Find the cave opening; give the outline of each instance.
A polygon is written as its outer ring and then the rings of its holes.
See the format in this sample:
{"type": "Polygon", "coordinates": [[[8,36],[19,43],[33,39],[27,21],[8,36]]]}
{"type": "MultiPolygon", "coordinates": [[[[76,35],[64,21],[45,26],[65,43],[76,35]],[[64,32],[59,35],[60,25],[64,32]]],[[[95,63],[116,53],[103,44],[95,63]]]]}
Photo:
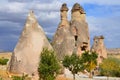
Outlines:
{"type": "Polygon", "coordinates": [[[87,46],[84,46],[82,47],[81,48],[82,51],[86,51],[87,46]]]}
{"type": "Polygon", "coordinates": [[[77,44],[78,36],[76,35],[74,36],[75,40],[75,46],[77,46],[77,44]]]}

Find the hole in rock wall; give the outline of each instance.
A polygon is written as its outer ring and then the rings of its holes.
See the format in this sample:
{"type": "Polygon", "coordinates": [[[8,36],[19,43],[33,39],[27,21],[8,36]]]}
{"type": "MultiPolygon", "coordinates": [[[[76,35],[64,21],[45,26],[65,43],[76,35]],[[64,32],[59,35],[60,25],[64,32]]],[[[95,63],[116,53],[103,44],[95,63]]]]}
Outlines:
{"type": "Polygon", "coordinates": [[[74,36],[75,40],[75,46],[77,46],[77,44],[78,36],[76,35],[74,36]]]}

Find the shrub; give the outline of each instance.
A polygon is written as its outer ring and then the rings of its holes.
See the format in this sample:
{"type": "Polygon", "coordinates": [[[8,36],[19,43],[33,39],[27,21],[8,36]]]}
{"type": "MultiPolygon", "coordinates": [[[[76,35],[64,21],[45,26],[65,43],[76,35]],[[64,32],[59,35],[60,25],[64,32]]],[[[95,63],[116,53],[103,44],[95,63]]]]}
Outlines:
{"type": "Polygon", "coordinates": [[[84,66],[87,71],[91,72],[91,70],[93,70],[97,65],[97,56],[98,58],[97,53],[93,52],[92,52],[87,51],[81,54],[83,55],[81,56],[84,63],[85,63],[84,66]]]}
{"type": "Polygon", "coordinates": [[[76,74],[81,71],[83,70],[83,63],[80,57],[78,56],[74,53],[70,56],[65,56],[65,57],[62,63],[63,63],[63,66],[67,68],[71,71],[73,75],[73,79],[75,80],[75,74],[76,74]]]}
{"type": "Polygon", "coordinates": [[[4,79],[0,77],[0,80],[2,80],[4,79]]]}
{"type": "Polygon", "coordinates": [[[97,64],[97,57],[98,57],[97,53],[93,52],[86,51],[82,54],[82,58],[84,65],[84,69],[88,71],[89,72],[90,72],[89,78],[90,77],[91,79],[92,75],[92,70],[94,70],[96,68],[97,64]]]}
{"type": "Polygon", "coordinates": [[[0,61],[0,65],[6,65],[9,60],[10,59],[1,58],[0,61]]]}
{"type": "Polygon", "coordinates": [[[116,58],[114,58],[110,57],[104,60],[103,61],[100,65],[100,74],[103,76],[107,76],[116,77],[120,77],[120,60],[116,58]]]}
{"type": "MultiPolygon", "coordinates": [[[[26,80],[28,77],[28,75],[24,75],[23,73],[23,76],[12,76],[12,79],[15,80],[26,80]]],[[[29,78],[28,80],[30,80],[29,78]]]]}
{"type": "Polygon", "coordinates": [[[42,53],[41,53],[39,66],[38,70],[40,78],[40,80],[54,80],[58,73],[60,68],[60,66],[56,57],[54,51],[49,50],[47,49],[43,49],[42,53]]]}

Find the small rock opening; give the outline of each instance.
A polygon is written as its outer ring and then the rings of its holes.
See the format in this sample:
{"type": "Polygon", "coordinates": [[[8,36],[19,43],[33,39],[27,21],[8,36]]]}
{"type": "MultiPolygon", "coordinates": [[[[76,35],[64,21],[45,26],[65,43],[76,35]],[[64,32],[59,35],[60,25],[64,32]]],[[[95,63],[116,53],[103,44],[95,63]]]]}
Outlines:
{"type": "Polygon", "coordinates": [[[78,36],[76,35],[74,36],[75,40],[75,46],[77,46],[77,44],[78,36]]]}
{"type": "Polygon", "coordinates": [[[83,42],[83,46],[81,47],[81,51],[86,51],[86,50],[88,46],[87,47],[88,43],[87,42],[83,42]]]}
{"type": "Polygon", "coordinates": [[[85,51],[87,46],[82,46],[81,49],[83,51],[85,51]]]}
{"type": "Polygon", "coordinates": [[[75,37],[75,41],[79,40],[78,39],[78,36],[77,35],[73,36],[75,37]]]}

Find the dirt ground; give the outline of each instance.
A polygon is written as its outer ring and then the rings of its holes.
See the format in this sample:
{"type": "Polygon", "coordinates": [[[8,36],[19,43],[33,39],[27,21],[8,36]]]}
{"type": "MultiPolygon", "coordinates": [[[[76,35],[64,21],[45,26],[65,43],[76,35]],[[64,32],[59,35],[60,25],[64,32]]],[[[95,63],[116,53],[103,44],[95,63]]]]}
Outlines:
{"type": "MultiPolygon", "coordinates": [[[[0,70],[0,78],[3,78],[3,80],[12,80],[5,70],[0,70]]],[[[65,77],[60,75],[58,76],[57,76],[56,80],[73,80],[71,79],[65,78],[65,77]]]]}
{"type": "MultiPolygon", "coordinates": [[[[7,66],[0,66],[0,78],[3,78],[3,80],[13,80],[10,78],[10,74],[9,76],[7,71],[2,69],[3,68],[7,68],[5,67],[7,66]],[[2,68],[1,68],[1,67],[2,67],[2,68]]],[[[5,53],[0,53],[0,58],[5,58],[10,59],[12,54],[12,52],[3,52],[5,53]]],[[[56,80],[71,80],[73,79],[68,79],[63,76],[59,75],[60,76],[57,76],[56,80]]]]}
{"type": "Polygon", "coordinates": [[[3,52],[5,53],[0,53],[0,58],[5,58],[10,59],[12,54],[12,52],[3,52]]]}

